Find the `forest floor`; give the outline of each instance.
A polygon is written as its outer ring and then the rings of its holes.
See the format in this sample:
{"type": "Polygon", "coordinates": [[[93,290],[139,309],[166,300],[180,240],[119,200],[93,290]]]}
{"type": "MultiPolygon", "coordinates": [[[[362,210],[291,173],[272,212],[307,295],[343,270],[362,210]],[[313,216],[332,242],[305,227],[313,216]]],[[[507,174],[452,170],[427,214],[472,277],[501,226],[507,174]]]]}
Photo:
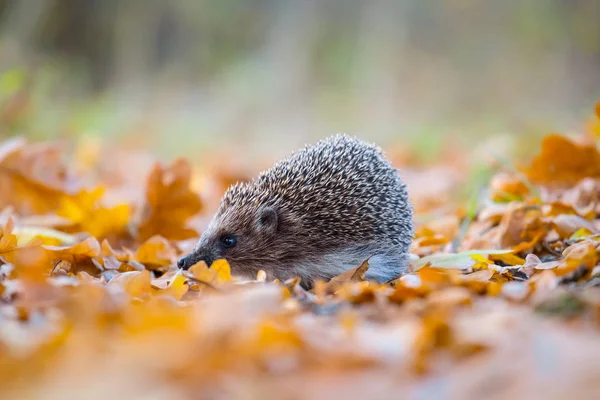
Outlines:
{"type": "Polygon", "coordinates": [[[517,167],[500,160],[467,205],[451,201],[468,171],[457,153],[427,167],[412,168],[400,153],[393,160],[402,169],[415,207],[417,228],[412,247],[411,271],[384,285],[363,280],[368,262],[327,282],[318,282],[310,292],[301,288],[297,280],[268,282],[262,272],[251,282],[234,278],[226,261],[217,261],[210,268],[201,262],[184,272],[177,269],[176,260],[190,251],[225,187],[241,177],[227,171],[207,175],[181,158],[165,166],[142,154],[111,147],[105,143],[83,141],[67,149],[56,143],[34,143],[18,137],[0,144],[0,399],[118,399],[269,398],[278,399],[385,398],[530,399],[599,398],[600,392],[600,153],[597,146],[600,131],[600,106],[580,135],[548,135],[528,161],[517,167]]]}

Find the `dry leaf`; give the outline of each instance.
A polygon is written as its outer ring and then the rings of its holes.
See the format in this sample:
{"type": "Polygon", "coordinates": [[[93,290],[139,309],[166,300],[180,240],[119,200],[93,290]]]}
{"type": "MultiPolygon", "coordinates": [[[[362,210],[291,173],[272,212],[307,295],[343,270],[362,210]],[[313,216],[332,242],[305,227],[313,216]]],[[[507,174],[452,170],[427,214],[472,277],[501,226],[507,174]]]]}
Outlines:
{"type": "Polygon", "coordinates": [[[600,155],[595,145],[587,144],[578,144],[567,138],[559,135],[550,135],[543,140],[541,152],[526,169],[527,176],[532,182],[547,184],[561,184],[572,185],[576,183],[580,180],[587,177],[600,177],[600,155]]]}
{"type": "Polygon", "coordinates": [[[138,228],[139,239],[143,241],[157,234],[171,240],[182,240],[198,236],[196,231],[186,226],[188,219],[198,213],[202,208],[202,204],[198,195],[190,190],[191,168],[187,162],[181,159],[176,161],[170,166],[165,168],[158,164],[155,165],[148,179],[145,202],[138,228]]]}
{"type": "Polygon", "coordinates": [[[332,278],[325,286],[324,290],[329,291],[327,290],[335,291],[335,287],[336,288],[343,284],[347,282],[356,282],[365,280],[365,276],[369,268],[368,258],[362,262],[360,266],[356,267],[332,278]]]}
{"type": "Polygon", "coordinates": [[[99,187],[91,191],[85,190],[73,196],[67,197],[63,197],[59,208],[57,212],[58,215],[69,219],[73,224],[68,231],[77,232],[86,232],[97,238],[101,239],[111,235],[119,235],[123,234],[132,214],[130,205],[124,204],[108,207],[102,204],[102,199],[105,192],[105,188],[99,187]]]}
{"type": "Polygon", "coordinates": [[[168,266],[175,264],[177,258],[175,250],[167,240],[160,236],[153,236],[143,243],[138,249],[134,257],[135,260],[145,265],[148,269],[155,270],[166,270],[168,266]]]}

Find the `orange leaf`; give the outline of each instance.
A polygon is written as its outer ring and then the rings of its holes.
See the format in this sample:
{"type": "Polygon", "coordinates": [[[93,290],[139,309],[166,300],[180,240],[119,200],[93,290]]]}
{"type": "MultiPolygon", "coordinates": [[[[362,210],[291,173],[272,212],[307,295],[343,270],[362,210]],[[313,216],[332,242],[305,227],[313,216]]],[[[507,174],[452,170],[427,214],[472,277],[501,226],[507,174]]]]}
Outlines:
{"type": "Polygon", "coordinates": [[[16,236],[12,232],[14,227],[14,223],[12,219],[13,218],[9,218],[7,222],[3,228],[0,234],[0,255],[7,252],[12,251],[17,247],[18,240],[16,236]]]}
{"type": "Polygon", "coordinates": [[[534,182],[544,184],[562,184],[571,185],[576,183],[581,179],[587,177],[600,177],[600,154],[595,145],[589,144],[578,144],[560,135],[550,135],[545,138],[542,144],[541,152],[532,162],[530,166],[526,168],[526,173],[529,179],[534,182]]]}
{"type": "Polygon", "coordinates": [[[495,201],[510,200],[510,197],[520,199],[524,198],[530,191],[526,184],[520,179],[505,173],[500,173],[492,177],[490,184],[490,197],[495,201]]]}
{"type": "Polygon", "coordinates": [[[73,196],[69,197],[63,197],[57,214],[70,220],[73,224],[69,231],[75,231],[86,232],[98,238],[103,238],[111,235],[117,235],[123,233],[131,217],[131,207],[127,204],[122,204],[110,207],[105,206],[102,201],[106,188],[98,187],[92,190],[84,190],[73,196]]]}
{"type": "Polygon", "coordinates": [[[70,193],[67,171],[61,160],[62,155],[58,146],[50,144],[28,144],[24,138],[16,138],[3,143],[0,147],[0,207],[13,206],[18,213],[22,215],[40,214],[53,211],[57,209],[63,196],[70,193]]]}
{"type": "Polygon", "coordinates": [[[82,241],[71,246],[51,246],[47,245],[41,246],[44,248],[53,252],[58,255],[63,256],[81,256],[91,258],[99,256],[101,249],[100,245],[96,239],[92,237],[88,237],[88,238],[82,241]]]}
{"type": "Polygon", "coordinates": [[[151,293],[151,277],[149,271],[129,271],[117,275],[108,282],[107,286],[116,286],[121,288],[130,295],[135,298],[143,298],[151,293]]]}
{"type": "Polygon", "coordinates": [[[160,267],[164,267],[175,264],[176,259],[176,254],[175,250],[167,240],[160,236],[153,236],[141,245],[136,252],[134,259],[139,262],[145,265],[150,269],[166,269],[160,267]]]}
{"type": "Polygon", "coordinates": [[[93,259],[99,256],[101,251],[100,245],[96,239],[92,237],[88,237],[88,238],[71,246],[53,246],[45,245],[41,246],[47,253],[53,264],[60,260],[69,261],[73,266],[72,271],[76,273],[80,271],[83,268],[87,268],[89,273],[97,272],[97,267],[93,264],[93,259]]]}
{"type": "Polygon", "coordinates": [[[143,209],[138,228],[139,240],[145,240],[158,233],[169,240],[183,240],[197,236],[197,232],[186,225],[188,219],[198,213],[202,208],[202,203],[199,196],[190,190],[191,174],[191,169],[188,163],[182,159],[178,159],[170,166],[166,168],[157,163],[149,176],[146,191],[146,202],[143,209]]]}
{"type": "Polygon", "coordinates": [[[581,266],[587,267],[589,270],[598,264],[599,258],[596,250],[596,246],[594,242],[587,240],[569,246],[563,253],[564,259],[555,270],[557,276],[562,276],[574,271],[581,266]]]}

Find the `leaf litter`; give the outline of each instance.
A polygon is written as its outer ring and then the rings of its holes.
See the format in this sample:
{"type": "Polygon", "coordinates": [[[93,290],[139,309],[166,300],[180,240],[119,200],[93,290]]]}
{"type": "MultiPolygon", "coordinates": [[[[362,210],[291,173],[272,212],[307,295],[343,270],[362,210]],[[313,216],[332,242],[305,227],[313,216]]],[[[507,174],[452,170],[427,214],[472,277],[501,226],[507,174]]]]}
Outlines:
{"type": "MultiPolygon", "coordinates": [[[[440,167],[404,170],[416,211],[417,228],[411,251],[410,272],[384,284],[367,281],[368,260],[327,282],[316,282],[311,292],[303,289],[298,280],[269,281],[262,270],[253,281],[235,277],[225,259],[208,266],[203,261],[182,272],[175,263],[198,238],[215,199],[202,198],[193,187],[196,168],[181,158],[170,165],[154,163],[143,181],[135,167],[118,170],[96,150],[97,143],[80,143],[73,163],[64,162],[68,154],[55,144],[29,143],[20,137],[0,144],[0,349],[0,399],[128,398],[133,399],[256,398],[389,398],[393,392],[407,398],[592,398],[600,394],[600,192],[600,157],[594,129],[576,138],[553,134],[545,138],[532,162],[516,167],[503,165],[467,210],[452,202],[451,190],[460,184],[461,171],[440,167]],[[438,179],[437,171],[443,171],[447,179],[438,179]]],[[[217,186],[224,189],[231,179],[225,174],[217,186]]]]}

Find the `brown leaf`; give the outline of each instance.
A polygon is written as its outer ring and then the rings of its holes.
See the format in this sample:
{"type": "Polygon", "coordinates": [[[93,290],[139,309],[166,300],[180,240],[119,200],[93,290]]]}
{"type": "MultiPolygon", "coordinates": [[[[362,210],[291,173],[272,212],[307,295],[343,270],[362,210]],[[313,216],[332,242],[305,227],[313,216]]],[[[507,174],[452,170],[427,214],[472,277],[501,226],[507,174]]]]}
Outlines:
{"type": "Polygon", "coordinates": [[[598,229],[589,221],[579,216],[575,215],[569,215],[563,214],[555,217],[551,220],[552,225],[557,231],[561,238],[568,238],[572,235],[577,231],[581,229],[585,229],[591,234],[598,233],[598,229]]]}
{"type": "Polygon", "coordinates": [[[512,248],[516,253],[531,248],[544,237],[547,232],[547,226],[541,219],[541,210],[538,208],[527,207],[522,205],[513,205],[507,211],[503,217],[497,231],[497,248],[512,248]]]}
{"type": "Polygon", "coordinates": [[[353,269],[347,271],[343,273],[332,278],[329,282],[331,284],[338,284],[346,282],[355,281],[364,281],[367,270],[368,272],[369,266],[368,259],[367,259],[361,263],[361,265],[353,269]]]}
{"type": "Polygon", "coordinates": [[[555,271],[558,276],[563,276],[573,272],[581,266],[585,266],[591,271],[592,268],[598,264],[599,258],[596,248],[596,244],[589,240],[585,240],[572,245],[565,249],[563,253],[564,258],[555,271]]]}

